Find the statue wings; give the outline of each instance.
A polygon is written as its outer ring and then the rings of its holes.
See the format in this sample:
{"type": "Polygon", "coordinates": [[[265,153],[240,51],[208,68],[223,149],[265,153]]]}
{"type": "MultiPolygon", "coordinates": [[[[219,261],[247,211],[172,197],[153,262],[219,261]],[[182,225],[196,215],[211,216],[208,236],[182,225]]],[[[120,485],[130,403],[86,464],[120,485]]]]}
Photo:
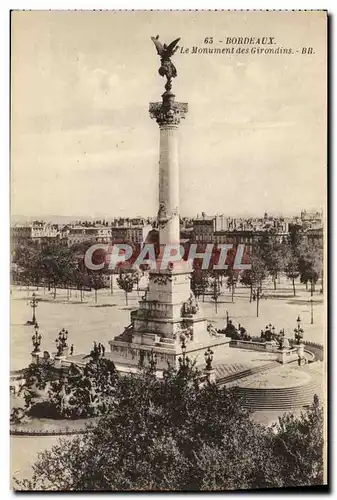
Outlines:
{"type": "Polygon", "coordinates": [[[180,40],[180,38],[178,38],[173,41],[172,41],[167,47],[165,43],[164,46],[159,40],[159,35],[155,36],[157,37],[151,37],[151,39],[155,45],[158,54],[162,57],[171,57],[177,49],[179,47],[175,47],[180,40]]]}
{"type": "Polygon", "coordinates": [[[155,45],[158,55],[162,56],[165,52],[165,50],[162,44],[159,40],[159,35],[158,35],[155,37],[151,36],[151,39],[155,45]]]}
{"type": "Polygon", "coordinates": [[[168,57],[171,57],[178,48],[179,47],[176,47],[177,44],[180,40],[180,38],[177,38],[168,45],[166,50],[167,52],[168,57]]]}

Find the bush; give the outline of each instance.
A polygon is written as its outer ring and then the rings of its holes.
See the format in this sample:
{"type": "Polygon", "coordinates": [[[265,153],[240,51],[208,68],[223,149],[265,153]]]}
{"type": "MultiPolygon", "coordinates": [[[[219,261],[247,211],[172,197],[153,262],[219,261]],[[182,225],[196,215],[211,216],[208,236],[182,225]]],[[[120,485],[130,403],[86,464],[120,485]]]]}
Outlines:
{"type": "Polygon", "coordinates": [[[27,416],[34,418],[44,418],[57,419],[61,418],[59,413],[57,410],[56,406],[49,401],[39,401],[32,405],[32,407],[27,411],[27,416]]]}

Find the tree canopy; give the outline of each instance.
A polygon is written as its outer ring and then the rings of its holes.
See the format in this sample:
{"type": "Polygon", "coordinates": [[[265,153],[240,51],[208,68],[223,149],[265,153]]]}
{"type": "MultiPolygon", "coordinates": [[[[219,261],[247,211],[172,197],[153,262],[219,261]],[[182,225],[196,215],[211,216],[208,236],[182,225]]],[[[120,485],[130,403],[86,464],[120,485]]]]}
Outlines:
{"type": "Polygon", "coordinates": [[[175,491],[224,490],[260,488],[323,484],[323,415],[317,397],[310,409],[298,418],[291,415],[283,416],[275,427],[265,427],[253,421],[233,388],[223,388],[211,383],[200,386],[198,372],[192,366],[185,370],[167,369],[162,379],[157,379],[149,369],[135,376],[116,377],[114,384],[113,397],[110,412],[103,416],[90,432],[72,439],[63,439],[51,449],[41,453],[33,469],[33,479],[17,482],[18,489],[32,490],[91,491],[113,490],[126,491],[142,490],[175,491]]]}

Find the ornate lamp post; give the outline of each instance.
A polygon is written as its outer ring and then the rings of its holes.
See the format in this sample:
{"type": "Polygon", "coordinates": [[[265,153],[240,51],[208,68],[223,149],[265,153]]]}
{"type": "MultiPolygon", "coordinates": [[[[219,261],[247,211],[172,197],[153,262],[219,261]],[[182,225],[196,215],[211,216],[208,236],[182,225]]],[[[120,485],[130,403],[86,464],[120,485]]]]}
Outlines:
{"type": "Polygon", "coordinates": [[[285,330],[283,329],[282,328],[279,332],[278,336],[279,348],[282,349],[285,337],[285,330]]]}
{"type": "Polygon", "coordinates": [[[63,328],[59,333],[58,336],[55,341],[57,348],[57,354],[58,356],[62,356],[65,348],[69,346],[67,346],[68,331],[63,328]]]}
{"type": "Polygon", "coordinates": [[[156,372],[157,360],[157,354],[153,352],[153,349],[151,352],[149,363],[149,369],[151,373],[155,373],[156,372]]]}
{"type": "Polygon", "coordinates": [[[275,328],[270,322],[269,325],[266,325],[265,330],[265,339],[268,341],[272,339],[272,338],[275,334],[275,328]]]}
{"type": "Polygon", "coordinates": [[[26,324],[33,325],[34,325],[37,323],[36,318],[35,311],[38,305],[38,300],[36,296],[35,291],[32,295],[32,300],[30,300],[30,306],[32,307],[33,311],[32,320],[27,322],[26,324]]]}
{"type": "Polygon", "coordinates": [[[180,338],[181,341],[180,346],[181,344],[182,354],[183,359],[185,359],[186,353],[186,338],[184,334],[182,334],[180,338]]]}
{"type": "Polygon", "coordinates": [[[100,357],[100,351],[99,346],[98,346],[96,341],[94,341],[93,344],[93,348],[90,352],[90,354],[86,356],[86,358],[91,357],[93,361],[98,361],[98,360],[100,357]]]}
{"type": "Polygon", "coordinates": [[[294,329],[296,343],[299,345],[300,344],[302,339],[303,339],[303,335],[304,331],[301,327],[301,319],[299,315],[296,321],[297,321],[297,328],[294,329]]]}
{"type": "Polygon", "coordinates": [[[313,300],[311,297],[310,301],[311,309],[311,319],[310,323],[313,324],[313,300]]]}
{"type": "Polygon", "coordinates": [[[203,371],[206,376],[206,379],[208,383],[212,383],[216,381],[215,372],[215,371],[212,365],[213,357],[214,352],[208,347],[204,355],[206,364],[205,368],[203,371]]]}
{"type": "Polygon", "coordinates": [[[39,353],[40,351],[41,340],[42,338],[41,334],[39,334],[39,326],[36,322],[34,327],[35,331],[35,332],[32,337],[32,341],[34,349],[33,348],[33,353],[39,353]]]}
{"type": "Polygon", "coordinates": [[[186,356],[186,341],[185,343],[186,338],[184,334],[182,334],[180,338],[181,338],[181,342],[182,356],[181,355],[178,359],[179,365],[179,369],[181,373],[185,374],[190,364],[190,360],[188,356],[186,356]]]}
{"type": "Polygon", "coordinates": [[[212,364],[213,358],[213,352],[209,347],[204,354],[206,363],[206,370],[209,371],[213,370],[212,364]]]}

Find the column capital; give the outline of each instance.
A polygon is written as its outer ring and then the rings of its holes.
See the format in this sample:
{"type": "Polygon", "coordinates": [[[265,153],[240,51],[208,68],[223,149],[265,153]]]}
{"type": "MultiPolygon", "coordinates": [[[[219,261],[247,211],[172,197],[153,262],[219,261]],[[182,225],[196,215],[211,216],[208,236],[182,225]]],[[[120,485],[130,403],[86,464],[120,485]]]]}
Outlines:
{"type": "Polygon", "coordinates": [[[176,127],[180,124],[180,120],[185,118],[188,111],[188,103],[175,102],[175,95],[169,92],[165,92],[162,97],[164,101],[160,102],[153,102],[149,104],[149,113],[151,118],[156,120],[156,121],[160,127],[171,126],[176,127]]]}

